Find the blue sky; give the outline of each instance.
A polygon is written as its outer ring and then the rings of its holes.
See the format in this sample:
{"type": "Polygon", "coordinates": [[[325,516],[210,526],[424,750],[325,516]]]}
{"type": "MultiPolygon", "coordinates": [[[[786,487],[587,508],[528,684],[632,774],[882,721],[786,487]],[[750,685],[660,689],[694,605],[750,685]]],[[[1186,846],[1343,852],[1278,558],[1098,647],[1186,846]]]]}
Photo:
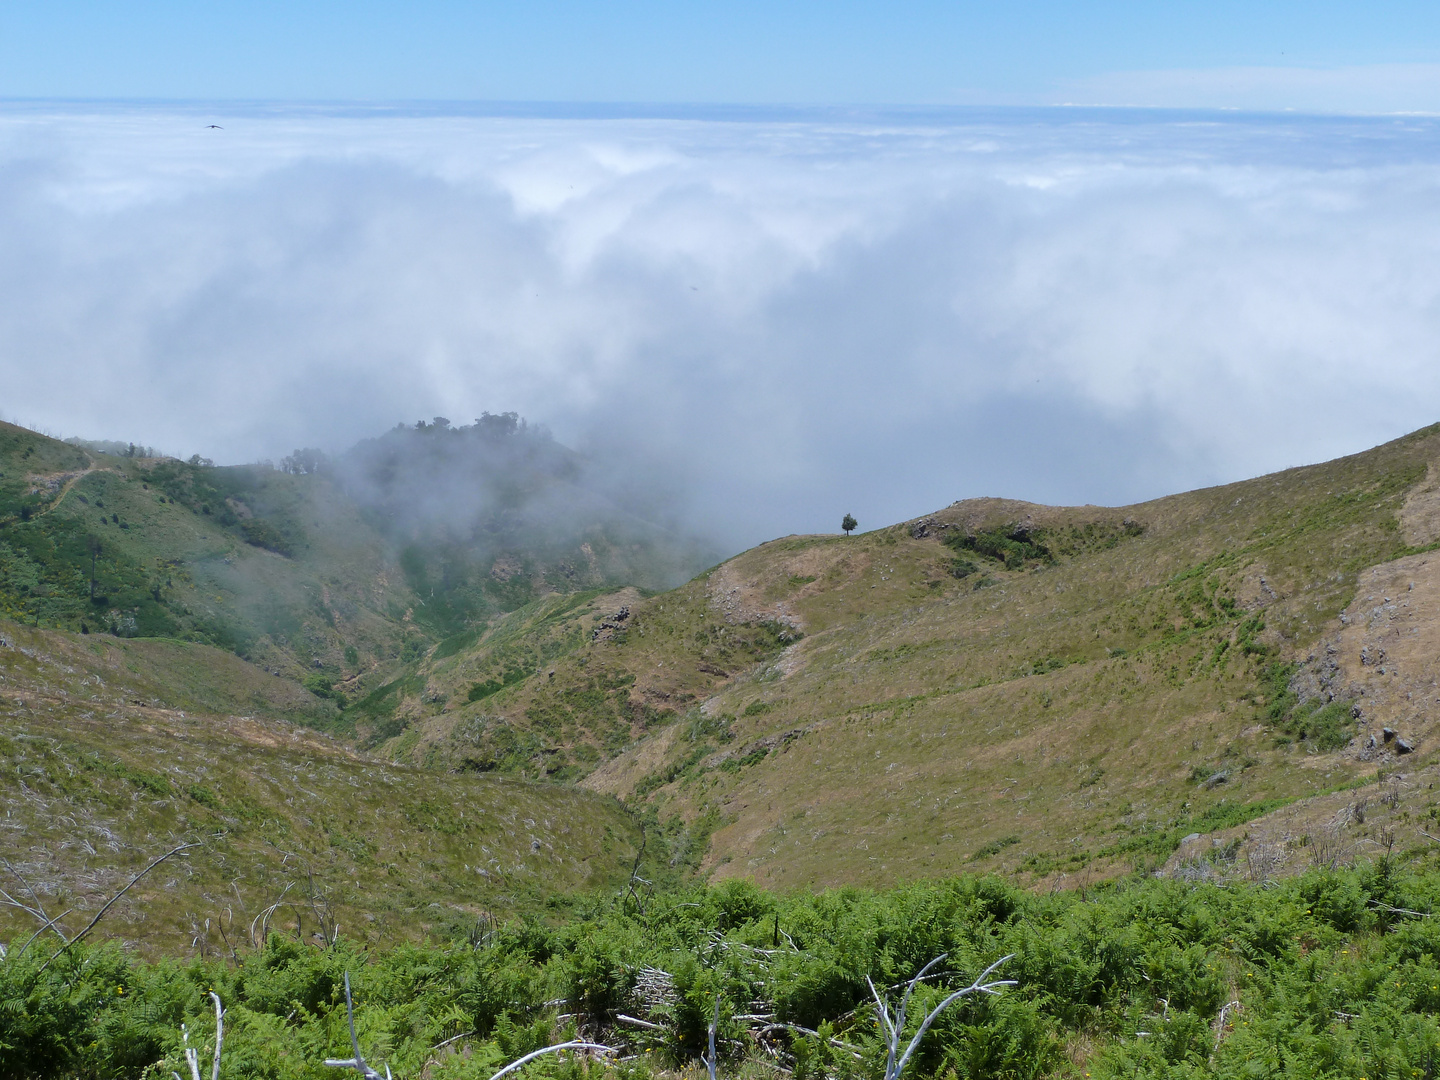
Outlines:
{"type": "Polygon", "coordinates": [[[0,98],[423,100],[575,102],[871,104],[1110,104],[1350,111],[1440,110],[1440,5],[1432,3],[1205,2],[1156,3],[992,2],[866,3],[846,2],[633,2],[428,3],[231,0],[123,4],[17,0],[0,6],[0,98]]]}

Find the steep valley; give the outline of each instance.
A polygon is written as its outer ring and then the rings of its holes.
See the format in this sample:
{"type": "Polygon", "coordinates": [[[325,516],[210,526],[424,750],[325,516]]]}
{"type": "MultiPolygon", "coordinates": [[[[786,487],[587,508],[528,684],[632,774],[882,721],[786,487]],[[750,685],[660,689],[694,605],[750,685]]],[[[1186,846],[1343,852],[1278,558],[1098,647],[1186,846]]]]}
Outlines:
{"type": "MultiPolygon", "coordinates": [[[[54,586],[19,580],[16,537],[42,513],[99,517],[94,500],[66,509],[88,474],[72,477],[0,530],[10,622],[0,623],[6,845],[13,874],[58,908],[90,909],[149,857],[183,840],[205,839],[179,872],[156,873],[112,931],[148,940],[209,942],[277,904],[292,927],[335,921],[375,940],[461,931],[494,913],[533,911],[567,890],[621,889],[631,874],[747,878],[782,889],[894,883],[976,870],[1000,871],[1036,888],[1072,887],[1135,870],[1191,877],[1267,876],[1389,852],[1422,856],[1435,847],[1440,706],[1440,426],[1348,458],[1123,508],[1057,507],[981,498],[857,536],[787,536],[749,550],[666,592],[602,577],[536,590],[458,624],[461,602],[427,624],[415,570],[324,477],[265,475],[247,506],[277,506],[288,491],[310,550],[273,551],[145,489],[165,462],[117,463],[104,498],[133,524],[115,544],[150,544],[130,561],[170,568],[152,616],[176,623],[166,632],[130,636],[111,619],[79,632],[69,622],[125,608],[50,605],[54,586]],[[195,612],[285,610],[310,596],[297,632],[222,645],[195,612]],[[351,555],[327,555],[322,504],[351,555]]],[[[51,468],[80,468],[74,449],[35,438],[51,468]]],[[[444,565],[444,548],[432,548],[421,570],[444,565]]]]}

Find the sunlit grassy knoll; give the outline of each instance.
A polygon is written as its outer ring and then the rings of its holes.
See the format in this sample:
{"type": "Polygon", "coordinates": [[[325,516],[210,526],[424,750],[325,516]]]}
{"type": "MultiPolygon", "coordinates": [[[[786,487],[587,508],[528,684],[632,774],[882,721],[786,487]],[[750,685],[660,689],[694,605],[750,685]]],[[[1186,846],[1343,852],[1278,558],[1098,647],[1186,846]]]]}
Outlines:
{"type": "MultiPolygon", "coordinates": [[[[830,628],[811,635],[780,663],[730,685],[706,710],[727,717],[732,746],[703,758],[651,796],[686,814],[716,814],[713,867],[783,883],[885,880],[958,869],[975,861],[1044,875],[1077,871],[1108,859],[1164,858],[1174,848],[1135,839],[1155,830],[1175,840],[1239,803],[1261,812],[1277,801],[1303,798],[1375,772],[1353,752],[1321,753],[1306,743],[1277,745],[1265,674],[1274,663],[1306,658],[1320,632],[1355,594],[1357,570],[1407,551],[1396,524],[1401,502],[1438,450],[1433,430],[1350,459],[1111,512],[1144,525],[1144,535],[1019,572],[990,565],[929,601],[910,598],[935,573],[925,545],[900,529],[867,538],[849,561],[869,560],[868,578],[846,584],[893,600],[848,623],[833,618],[836,589],[824,598],[830,628]]],[[[1042,535],[1107,512],[984,503],[959,505],[930,519],[974,530],[1027,520],[1042,535]]],[[[803,618],[811,611],[802,592],[792,603],[803,618]]]]}

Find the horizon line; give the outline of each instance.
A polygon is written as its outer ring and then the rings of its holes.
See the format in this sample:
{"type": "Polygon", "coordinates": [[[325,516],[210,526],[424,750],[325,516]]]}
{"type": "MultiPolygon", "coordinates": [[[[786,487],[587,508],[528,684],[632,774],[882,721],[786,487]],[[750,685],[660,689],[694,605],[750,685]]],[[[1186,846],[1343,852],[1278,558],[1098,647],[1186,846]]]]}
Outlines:
{"type": "Polygon", "coordinates": [[[1263,119],[1367,120],[1440,118],[1440,111],[1413,110],[1367,111],[1335,111],[1296,107],[1184,106],[1072,101],[1041,103],[899,103],[865,102],[841,103],[567,100],[459,98],[236,98],[0,96],[0,109],[60,107],[302,111],[423,116],[465,116],[500,119],[691,120],[718,122],[755,122],[797,120],[878,120],[923,122],[988,114],[1014,115],[1099,113],[1128,119],[1205,118],[1214,120],[1263,119]]]}

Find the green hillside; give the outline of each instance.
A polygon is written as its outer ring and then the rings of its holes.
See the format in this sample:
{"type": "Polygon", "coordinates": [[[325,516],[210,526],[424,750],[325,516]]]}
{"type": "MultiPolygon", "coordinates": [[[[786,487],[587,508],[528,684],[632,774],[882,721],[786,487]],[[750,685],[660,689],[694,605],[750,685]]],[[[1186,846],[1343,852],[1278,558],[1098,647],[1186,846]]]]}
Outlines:
{"type": "MultiPolygon", "coordinates": [[[[1078,885],[1137,868],[1187,877],[1256,877],[1430,847],[1440,830],[1434,760],[1440,643],[1440,429],[1432,428],[1351,458],[1123,508],[1058,508],[983,498],[863,535],[781,538],[744,553],[665,593],[615,585],[608,570],[552,581],[573,530],[514,554],[525,531],[482,516],[471,539],[425,512],[410,480],[367,502],[341,472],[312,460],[297,472],[112,456],[5,428],[0,516],[0,698],[5,702],[6,788],[11,863],[44,894],[88,907],[142,858],[186,837],[209,837],[186,871],[136,895],[155,920],[145,940],[170,940],[218,911],[260,911],[304,873],[302,923],[323,909],[380,941],[446,929],[488,910],[533,911],[552,891],[617,886],[644,845],[647,875],[747,877],[781,888],[892,883],[976,870],[1003,871],[1037,888],[1078,885]]],[[[524,492],[564,484],[569,459],[544,442],[495,450],[482,430],[395,433],[388,444],[423,475],[498,469],[508,454],[540,453],[524,492]]]]}
{"type": "Polygon", "coordinates": [[[58,442],[9,425],[0,425],[0,614],[28,625],[131,638],[162,637],[217,645],[297,680],[322,674],[336,681],[400,657],[426,640],[403,621],[416,601],[392,555],[351,504],[321,478],[291,476],[263,466],[219,468],[197,461],[111,456],[58,442]]]}
{"type": "MultiPolygon", "coordinates": [[[[52,907],[91,911],[148,858],[183,840],[204,840],[182,869],[134,891],[110,917],[111,930],[159,949],[195,939],[195,926],[248,921],[284,896],[283,915],[314,930],[319,911],[363,940],[394,940],[459,926],[487,912],[533,911],[555,892],[612,888],[628,879],[641,843],[636,821],[610,796],[491,777],[423,772],[370,759],[353,744],[372,740],[369,728],[341,712],[456,630],[479,633],[495,615],[543,596],[611,580],[610,575],[674,574],[685,547],[659,530],[616,532],[609,517],[580,514],[560,541],[494,529],[483,551],[443,531],[401,530],[409,508],[399,491],[382,514],[347,475],[310,451],[281,469],[138,456],[129,446],[60,442],[14,426],[0,424],[0,739],[7,767],[0,781],[9,892],[35,890],[52,907]],[[584,547],[595,559],[568,577],[551,571],[567,545],[584,547]],[[452,573],[454,549],[463,553],[465,574],[452,573]]],[[[26,915],[0,908],[0,936],[25,924],[26,915]]],[[[405,491],[445,466],[422,458],[405,491]]],[[[510,510],[545,479],[538,474],[511,491],[510,510]]],[[[646,858],[663,863],[667,846],[657,840],[646,858]]],[[[566,462],[568,451],[538,440],[566,462]]]]}
{"type": "Polygon", "coordinates": [[[632,591],[537,604],[508,616],[475,641],[452,640],[356,707],[395,758],[435,767],[561,778],[620,796],[709,837],[708,872],[786,886],[895,881],[988,866],[1059,884],[1142,864],[1201,860],[1203,873],[1242,868],[1252,859],[1299,866],[1336,844],[1351,856],[1401,820],[1400,844],[1421,844],[1414,815],[1427,815],[1436,694],[1430,691],[1440,593],[1427,552],[1437,535],[1432,463],[1440,458],[1440,431],[1432,428],[1355,457],[1125,508],[1053,508],[993,499],[958,503],[927,518],[854,537],[785,537],[742,554],[672,592],[648,598],[632,591]],[[1340,612],[1365,604],[1380,575],[1407,596],[1405,611],[1342,624],[1340,612]],[[1387,633],[1404,631],[1386,675],[1361,655],[1387,633]],[[1356,787],[1393,772],[1406,792],[1395,804],[1356,787]],[[1367,817],[1319,835],[1347,806],[1370,802],[1367,817]]]}
{"type": "Polygon", "coordinates": [[[130,637],[164,637],[218,645],[339,701],[368,693],[370,683],[443,638],[548,595],[626,582],[660,587],[682,580],[714,558],[684,537],[607,500],[588,483],[580,457],[507,414],[467,428],[425,423],[365,441],[334,463],[317,451],[299,451],[279,469],[266,465],[217,467],[208,461],[129,456],[92,449],[113,444],[64,443],[0,423],[0,615],[29,625],[130,637]]]}

